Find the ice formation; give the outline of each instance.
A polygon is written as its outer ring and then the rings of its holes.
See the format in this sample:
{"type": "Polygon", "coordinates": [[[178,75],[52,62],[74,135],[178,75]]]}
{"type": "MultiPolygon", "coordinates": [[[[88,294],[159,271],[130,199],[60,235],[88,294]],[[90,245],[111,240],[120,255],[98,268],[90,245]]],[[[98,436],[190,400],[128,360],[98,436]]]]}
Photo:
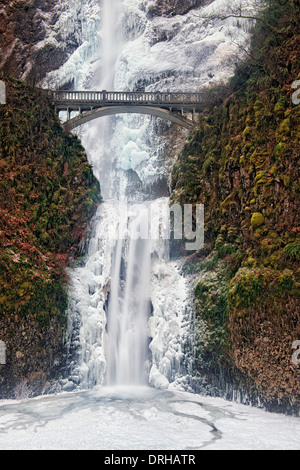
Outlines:
{"type": "MultiPolygon", "coordinates": [[[[77,350],[77,358],[73,364],[70,379],[64,385],[66,390],[73,384],[82,388],[90,388],[103,383],[123,384],[128,380],[138,383],[137,374],[144,378],[144,371],[151,385],[166,389],[180,383],[187,370],[183,370],[184,350],[189,330],[191,312],[190,305],[190,290],[187,280],[181,276],[179,264],[169,260],[168,244],[164,241],[146,241],[118,240],[115,235],[120,232],[116,212],[120,200],[130,204],[142,203],[149,198],[148,190],[155,181],[166,181],[169,175],[164,152],[166,141],[159,130],[161,122],[157,119],[138,115],[123,115],[117,117],[103,118],[83,126],[79,132],[95,174],[100,180],[104,201],[95,218],[86,258],[81,265],[71,270],[72,286],[70,293],[70,351],[77,350]],[[137,346],[137,353],[127,353],[133,344],[137,346]],[[129,368],[135,371],[131,377],[129,368]]],[[[169,18],[148,16],[147,9],[151,2],[138,0],[103,0],[101,9],[97,0],[90,0],[79,7],[78,2],[66,3],[62,10],[61,23],[65,17],[69,28],[73,28],[73,16],[80,12],[83,38],[82,44],[61,68],[48,74],[41,85],[55,89],[72,82],[77,89],[99,89],[161,91],[196,91],[209,84],[227,79],[232,74],[241,54],[240,45],[247,41],[247,26],[243,28],[233,19],[207,26],[199,18],[199,9],[169,18]]],[[[216,0],[201,10],[207,12],[214,8],[220,8],[227,2],[216,0]]],[[[153,204],[168,204],[168,198],[156,199],[152,194],[153,204]]],[[[171,124],[165,124],[164,128],[171,132],[171,124]]],[[[182,136],[187,132],[179,130],[182,136]]]]}

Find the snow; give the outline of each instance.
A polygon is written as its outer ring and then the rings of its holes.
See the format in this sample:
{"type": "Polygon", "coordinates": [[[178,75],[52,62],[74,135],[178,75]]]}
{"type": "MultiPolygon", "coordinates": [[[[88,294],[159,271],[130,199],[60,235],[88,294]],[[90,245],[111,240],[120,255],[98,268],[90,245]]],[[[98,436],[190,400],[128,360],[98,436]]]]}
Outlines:
{"type": "Polygon", "coordinates": [[[129,388],[112,389],[100,388],[88,392],[64,393],[60,395],[40,397],[23,401],[0,401],[0,450],[168,450],[300,450],[300,423],[298,418],[268,413],[264,411],[215,398],[204,397],[186,393],[160,391],[142,387],[133,389],[129,388]]]}

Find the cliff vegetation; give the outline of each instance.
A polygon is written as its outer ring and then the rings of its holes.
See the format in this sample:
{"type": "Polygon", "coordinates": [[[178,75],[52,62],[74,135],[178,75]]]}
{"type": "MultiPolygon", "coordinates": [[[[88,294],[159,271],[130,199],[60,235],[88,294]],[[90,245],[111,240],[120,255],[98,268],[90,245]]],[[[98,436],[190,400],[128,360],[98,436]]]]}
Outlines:
{"type": "Polygon", "coordinates": [[[195,336],[197,355],[194,372],[224,391],[230,382],[235,390],[242,390],[245,399],[264,404],[270,410],[299,411],[300,397],[300,366],[292,361],[292,343],[300,338],[299,309],[299,261],[300,255],[299,190],[300,106],[293,98],[292,84],[300,78],[299,2],[272,0],[262,15],[263,20],[256,23],[250,50],[246,59],[238,68],[230,83],[208,90],[197,129],[186,144],[174,168],[172,178],[172,203],[205,204],[205,244],[203,249],[189,257],[183,269],[196,276],[195,293],[196,316],[195,321],[195,336]]]}
{"type": "Polygon", "coordinates": [[[66,310],[68,301],[65,268],[71,258],[75,257],[84,241],[87,225],[100,201],[100,186],[94,176],[83,148],[76,137],[64,133],[46,92],[25,86],[23,82],[5,77],[7,88],[7,104],[0,106],[0,330],[0,339],[6,343],[7,353],[7,364],[0,367],[0,397],[10,395],[17,382],[25,379],[29,384],[37,376],[39,382],[44,383],[49,371],[58,364],[63,345],[63,335],[66,324],[66,310]]]}

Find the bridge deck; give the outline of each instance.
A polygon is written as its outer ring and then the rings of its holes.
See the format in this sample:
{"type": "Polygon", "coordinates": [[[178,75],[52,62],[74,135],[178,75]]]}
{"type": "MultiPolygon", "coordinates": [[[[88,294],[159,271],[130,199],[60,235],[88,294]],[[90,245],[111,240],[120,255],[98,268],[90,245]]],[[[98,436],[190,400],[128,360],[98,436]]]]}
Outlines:
{"type": "Polygon", "coordinates": [[[147,92],[120,92],[94,91],[48,91],[55,104],[58,114],[62,111],[67,111],[67,119],[64,124],[65,129],[71,130],[85,123],[97,118],[115,114],[128,113],[149,114],[163,119],[167,119],[189,129],[193,128],[195,124],[195,114],[203,105],[203,95],[199,93],[171,93],[167,92],[163,93],[157,92],[153,93],[147,92]],[[188,119],[184,115],[185,112],[193,114],[192,120],[188,119]],[[78,114],[74,117],[72,116],[73,112],[78,114]]]}
{"type": "Polygon", "coordinates": [[[132,105],[137,106],[152,106],[171,109],[178,109],[188,111],[197,111],[201,105],[203,95],[198,93],[165,93],[133,92],[81,91],[53,91],[52,97],[57,109],[78,109],[79,107],[83,109],[90,109],[95,107],[108,106],[128,106],[132,105]]]}

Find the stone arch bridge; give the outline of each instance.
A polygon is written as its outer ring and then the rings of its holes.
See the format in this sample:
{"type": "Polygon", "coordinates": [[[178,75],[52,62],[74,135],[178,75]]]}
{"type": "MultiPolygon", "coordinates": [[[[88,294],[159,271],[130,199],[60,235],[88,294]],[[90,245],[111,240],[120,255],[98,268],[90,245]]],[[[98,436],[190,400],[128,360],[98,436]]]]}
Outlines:
{"type": "Polygon", "coordinates": [[[203,103],[203,94],[197,93],[126,92],[88,91],[62,91],[50,91],[54,103],[58,114],[63,111],[67,113],[67,118],[63,125],[65,129],[69,131],[92,120],[105,116],[126,113],[146,114],[169,120],[190,130],[194,128],[195,124],[195,115],[203,103]]]}

